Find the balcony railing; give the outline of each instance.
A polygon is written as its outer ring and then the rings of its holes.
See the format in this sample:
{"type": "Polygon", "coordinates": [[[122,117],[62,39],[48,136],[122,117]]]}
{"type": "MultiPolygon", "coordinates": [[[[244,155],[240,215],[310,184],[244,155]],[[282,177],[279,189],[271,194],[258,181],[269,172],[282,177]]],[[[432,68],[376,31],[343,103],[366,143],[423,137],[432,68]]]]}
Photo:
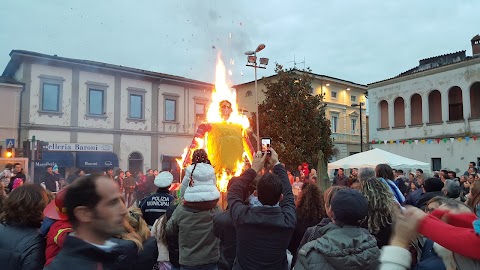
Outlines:
{"type": "Polygon", "coordinates": [[[347,134],[333,133],[332,132],[331,137],[334,141],[334,143],[347,143],[360,144],[360,135],[358,134],[347,134]]]}

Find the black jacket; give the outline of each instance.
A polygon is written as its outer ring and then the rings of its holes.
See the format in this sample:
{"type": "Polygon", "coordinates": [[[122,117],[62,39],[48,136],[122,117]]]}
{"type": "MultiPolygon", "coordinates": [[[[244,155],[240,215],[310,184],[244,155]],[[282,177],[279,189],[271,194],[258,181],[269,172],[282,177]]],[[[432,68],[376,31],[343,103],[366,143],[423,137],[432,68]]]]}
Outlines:
{"type": "Polygon", "coordinates": [[[106,270],[115,270],[132,269],[130,264],[134,262],[136,258],[137,249],[134,243],[130,241],[124,240],[114,241],[122,244],[117,244],[110,252],[105,251],[78,238],[73,236],[67,236],[64,245],[59,253],[52,262],[44,270],[95,270],[99,269],[106,270]]]}
{"type": "Polygon", "coordinates": [[[270,207],[266,206],[252,207],[243,204],[244,190],[247,189],[256,176],[256,172],[252,169],[245,171],[240,177],[232,179],[233,181],[227,195],[228,205],[237,236],[237,257],[233,269],[262,269],[287,270],[288,266],[286,252],[294,229],[296,224],[296,213],[292,189],[285,168],[280,164],[274,166],[273,171],[281,181],[282,185],[282,193],[284,198],[280,203],[280,207],[270,207]]]}
{"type": "Polygon", "coordinates": [[[332,221],[330,218],[323,218],[320,223],[314,226],[307,228],[300,243],[299,243],[297,251],[295,251],[295,255],[294,256],[298,255],[298,251],[302,246],[311,241],[321,237],[322,236],[319,232],[319,229],[324,226],[328,224],[332,221]]]}
{"type": "Polygon", "coordinates": [[[32,270],[43,269],[45,261],[45,239],[36,228],[14,226],[9,224],[0,223],[0,269],[13,269],[32,270]]]}
{"type": "Polygon", "coordinates": [[[158,188],[157,192],[147,197],[141,201],[140,206],[141,210],[143,214],[143,217],[148,225],[152,226],[158,218],[165,214],[168,207],[173,203],[175,199],[169,192],[167,188],[162,189],[158,188]]]}
{"type": "Polygon", "coordinates": [[[50,174],[47,172],[44,176],[43,181],[45,184],[46,189],[52,192],[56,192],[57,186],[56,184],[58,180],[58,177],[54,174],[50,174]]]}
{"type": "Polygon", "coordinates": [[[141,270],[146,269],[144,270],[149,270],[153,269],[153,265],[157,262],[158,254],[158,248],[156,239],[153,237],[148,238],[143,244],[143,250],[138,253],[138,256],[134,263],[133,262],[133,267],[130,269],[137,269],[141,270]]]}
{"type": "Polygon", "coordinates": [[[120,245],[126,250],[131,251],[127,255],[127,262],[131,265],[127,269],[135,270],[137,269],[142,270],[144,269],[149,270],[153,269],[153,265],[157,262],[158,254],[158,249],[156,239],[153,237],[149,237],[143,244],[143,249],[137,253],[137,248],[133,241],[118,239],[111,239],[111,241],[120,245]]]}
{"type": "Polygon", "coordinates": [[[405,201],[405,204],[408,205],[416,206],[417,201],[418,201],[423,194],[423,189],[421,188],[418,189],[413,191],[408,194],[405,201]]]}
{"type": "Polygon", "coordinates": [[[292,265],[295,265],[296,258],[297,256],[297,252],[300,247],[299,246],[302,239],[307,229],[308,228],[316,225],[318,222],[307,221],[303,221],[297,218],[297,221],[288,249],[291,253],[293,256],[292,265]]]}
{"type": "Polygon", "coordinates": [[[421,209],[424,210],[425,210],[426,205],[429,200],[437,196],[444,197],[446,197],[444,193],[441,191],[437,191],[433,192],[428,192],[423,194],[418,200],[416,204],[416,207],[421,209]]]}
{"type": "Polygon", "coordinates": [[[232,270],[233,266],[236,256],[236,243],[237,245],[236,236],[236,232],[229,212],[228,210],[224,212],[219,213],[214,216],[213,225],[213,231],[215,236],[220,239],[220,258],[218,264],[218,270],[232,270]]]}
{"type": "Polygon", "coordinates": [[[16,173],[16,175],[11,177],[10,182],[8,186],[8,189],[11,191],[13,188],[14,180],[17,178],[21,178],[25,184],[26,179],[26,175],[22,172],[19,173],[16,173]]]}

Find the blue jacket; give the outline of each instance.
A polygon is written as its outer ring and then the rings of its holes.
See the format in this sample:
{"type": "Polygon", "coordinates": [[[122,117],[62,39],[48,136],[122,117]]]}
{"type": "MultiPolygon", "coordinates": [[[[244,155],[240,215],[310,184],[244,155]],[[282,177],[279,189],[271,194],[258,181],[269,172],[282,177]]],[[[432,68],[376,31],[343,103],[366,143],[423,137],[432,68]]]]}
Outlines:
{"type": "Polygon", "coordinates": [[[149,226],[153,226],[153,225],[158,218],[165,214],[168,207],[174,202],[175,198],[168,193],[168,189],[162,188],[158,188],[157,192],[147,197],[141,201],[140,206],[143,216],[146,222],[149,226]]]}

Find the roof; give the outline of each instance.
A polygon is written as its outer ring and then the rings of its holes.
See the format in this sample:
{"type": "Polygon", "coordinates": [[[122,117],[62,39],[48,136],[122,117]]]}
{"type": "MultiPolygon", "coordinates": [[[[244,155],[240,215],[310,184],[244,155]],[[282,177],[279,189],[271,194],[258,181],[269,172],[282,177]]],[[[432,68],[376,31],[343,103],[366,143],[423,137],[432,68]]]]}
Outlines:
{"type": "MultiPolygon", "coordinates": [[[[354,82],[341,79],[330,76],[319,74],[314,73],[310,72],[306,72],[301,70],[294,69],[294,71],[305,73],[307,73],[310,75],[317,77],[321,77],[320,79],[328,80],[333,81],[339,82],[345,84],[347,84],[361,88],[363,88],[367,89],[367,85],[359,84],[354,82]]],[[[254,81],[251,81],[232,86],[234,88],[252,83],[254,83],[254,81]]],[[[259,81],[266,79],[272,78],[278,75],[275,74],[267,77],[264,77],[258,80],[259,81]]]]}
{"type": "Polygon", "coordinates": [[[4,71],[2,76],[12,77],[18,68],[18,67],[21,62],[22,57],[40,58],[44,60],[58,62],[65,62],[73,64],[90,66],[97,67],[108,70],[113,70],[119,72],[133,73],[136,74],[154,78],[170,80],[188,83],[200,85],[207,87],[213,87],[213,84],[201,81],[190,79],[183,77],[145,70],[118,65],[111,64],[95,61],[70,58],[57,56],[58,55],[50,55],[24,50],[12,50],[9,54],[11,58],[4,71]]]}
{"type": "Polygon", "coordinates": [[[480,40],[480,35],[478,34],[472,38],[471,41],[476,41],[480,40]]]}
{"type": "Polygon", "coordinates": [[[13,78],[6,76],[0,76],[0,83],[11,84],[23,85],[25,83],[20,82],[13,78]]]}
{"type": "Polygon", "coordinates": [[[445,54],[431,57],[419,60],[419,65],[399,74],[399,75],[386,79],[370,83],[367,85],[370,86],[379,83],[414,74],[430,70],[432,70],[451,65],[457,64],[463,62],[469,61],[476,58],[469,56],[465,56],[465,50],[459,51],[452,53],[445,54]]]}

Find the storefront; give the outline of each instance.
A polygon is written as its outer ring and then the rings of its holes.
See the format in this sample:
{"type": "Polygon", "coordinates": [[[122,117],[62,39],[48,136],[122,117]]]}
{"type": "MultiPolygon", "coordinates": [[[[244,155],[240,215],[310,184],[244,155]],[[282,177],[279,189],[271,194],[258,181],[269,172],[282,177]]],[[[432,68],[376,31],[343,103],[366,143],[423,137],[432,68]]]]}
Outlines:
{"type": "Polygon", "coordinates": [[[60,143],[50,142],[47,147],[49,149],[43,153],[42,160],[35,162],[35,178],[38,179],[45,174],[45,167],[48,165],[57,166],[62,177],[67,177],[71,174],[80,169],[84,170],[87,173],[99,172],[104,171],[108,168],[117,168],[119,165],[119,161],[117,155],[113,151],[113,144],[97,144],[75,143],[60,143]]]}
{"type": "Polygon", "coordinates": [[[105,171],[109,168],[119,168],[119,163],[118,158],[116,154],[112,152],[76,152],[76,166],[77,168],[85,170],[86,173],[91,173],[96,172],[105,171]]]}
{"type": "Polygon", "coordinates": [[[35,177],[34,182],[36,183],[40,183],[46,172],[46,166],[53,166],[51,167],[57,166],[59,170],[59,173],[63,179],[66,177],[66,173],[69,168],[75,167],[74,162],[74,156],[72,152],[58,152],[48,151],[43,153],[41,161],[34,161],[34,167],[35,171],[34,172],[35,177]]]}

